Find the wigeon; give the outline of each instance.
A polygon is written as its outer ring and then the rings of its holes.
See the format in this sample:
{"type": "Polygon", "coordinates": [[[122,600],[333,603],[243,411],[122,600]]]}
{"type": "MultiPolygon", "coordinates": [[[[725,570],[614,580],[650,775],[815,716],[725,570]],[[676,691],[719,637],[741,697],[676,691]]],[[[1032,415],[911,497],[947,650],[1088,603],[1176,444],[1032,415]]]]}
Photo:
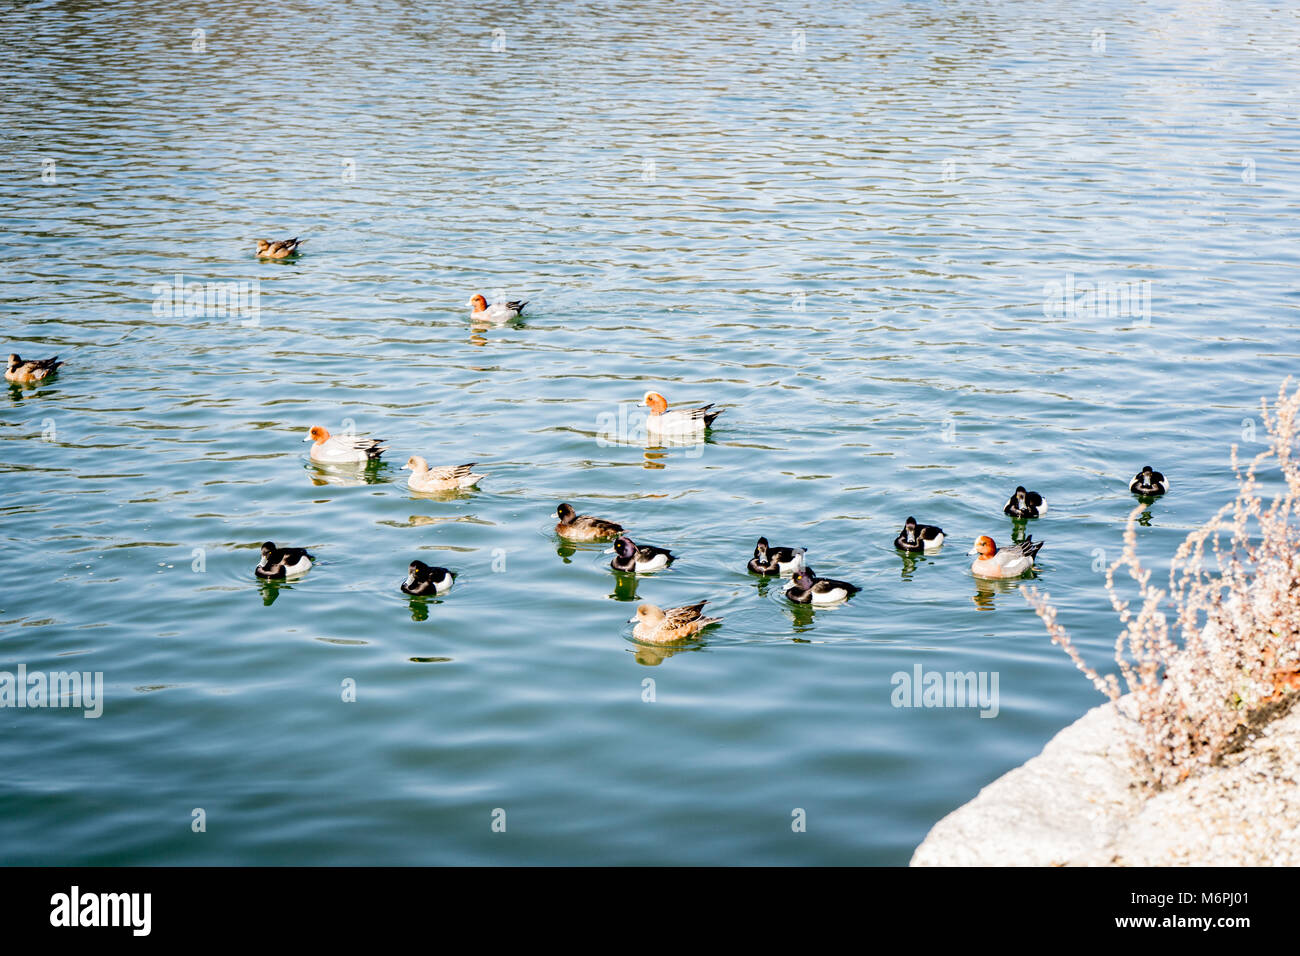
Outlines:
{"type": "Polygon", "coordinates": [[[354,436],[332,436],[328,430],[321,426],[312,426],[305,441],[313,442],[310,454],[312,460],[323,463],[363,463],[380,458],[385,449],[382,444],[383,440],[354,436]]]}
{"type": "Polygon", "coordinates": [[[803,568],[806,548],[780,547],[770,546],[766,537],[760,537],[757,541],[752,558],[747,565],[749,572],[766,576],[791,574],[803,568]]]}
{"type": "Polygon", "coordinates": [[[471,309],[471,320],[501,322],[518,317],[528,303],[528,299],[505,302],[498,302],[489,306],[485,297],[480,294],[475,294],[467,304],[471,309]]]}
{"type": "Polygon", "coordinates": [[[304,574],[310,569],[315,558],[303,548],[279,548],[270,540],[261,545],[261,559],[254,572],[258,577],[270,579],[283,579],[304,574]]]}
{"type": "Polygon", "coordinates": [[[1162,473],[1153,470],[1148,464],[1131,480],[1129,487],[1132,493],[1142,496],[1152,496],[1161,495],[1167,492],[1169,488],[1169,482],[1162,473]]]}
{"type": "Polygon", "coordinates": [[[57,356],[48,359],[24,360],[17,354],[9,354],[5,375],[5,379],[11,382],[22,384],[29,384],[41,381],[54,374],[63,362],[59,361],[57,356]]]}
{"type": "Polygon", "coordinates": [[[308,240],[295,237],[291,239],[276,241],[269,241],[265,239],[256,239],[258,258],[281,259],[298,254],[299,245],[308,240]]]}
{"type": "Polygon", "coordinates": [[[611,566],[615,571],[645,573],[667,568],[676,558],[669,550],[649,545],[638,545],[625,535],[618,538],[610,552],[616,556],[611,560],[611,566]]]}
{"type": "Polygon", "coordinates": [[[402,592],[413,595],[437,595],[449,591],[454,583],[454,573],[443,567],[432,567],[419,560],[413,560],[408,567],[408,576],[399,588],[402,592]]]}
{"type": "Polygon", "coordinates": [[[914,517],[908,516],[902,530],[894,541],[894,545],[897,549],[909,552],[936,550],[941,547],[945,539],[945,535],[941,528],[917,523],[914,517]]]}
{"type": "Polygon", "coordinates": [[[486,475],[471,473],[475,462],[452,466],[447,466],[430,469],[426,460],[419,456],[411,456],[402,469],[409,469],[412,473],[407,482],[409,489],[418,492],[435,492],[471,488],[486,475]]]}
{"type": "Polygon", "coordinates": [[[1035,518],[1039,517],[1047,512],[1047,504],[1039,493],[1027,490],[1022,486],[1018,486],[1004,505],[1004,513],[1014,518],[1035,518]]]}
{"type": "Polygon", "coordinates": [[[668,410],[668,402],[659,392],[650,391],[645,394],[642,404],[650,409],[646,424],[647,432],[653,435],[681,435],[702,434],[724,410],[711,411],[713,404],[687,409],[668,410]]]}
{"type": "Polygon", "coordinates": [[[1032,568],[1034,564],[1034,558],[1045,542],[1033,542],[1032,536],[1028,536],[1024,541],[999,549],[990,536],[979,536],[969,554],[977,556],[971,567],[972,573],[982,578],[1006,578],[1019,576],[1032,568]]]}
{"type": "Polygon", "coordinates": [[[636,615],[628,621],[637,624],[633,630],[633,638],[640,642],[654,644],[665,644],[683,641],[692,637],[708,626],[720,622],[723,618],[703,616],[702,610],[707,601],[702,601],[693,605],[672,608],[665,610],[651,604],[643,604],[638,607],[636,615]]]}
{"type": "Polygon", "coordinates": [[[857,586],[843,581],[817,577],[813,569],[805,567],[796,572],[784,592],[787,598],[796,603],[822,605],[842,602],[861,590],[857,586]]]}
{"type": "Polygon", "coordinates": [[[560,520],[554,531],[561,537],[577,541],[591,541],[611,538],[622,534],[624,530],[622,526],[614,522],[588,515],[579,515],[569,503],[561,503],[556,512],[560,520]]]}

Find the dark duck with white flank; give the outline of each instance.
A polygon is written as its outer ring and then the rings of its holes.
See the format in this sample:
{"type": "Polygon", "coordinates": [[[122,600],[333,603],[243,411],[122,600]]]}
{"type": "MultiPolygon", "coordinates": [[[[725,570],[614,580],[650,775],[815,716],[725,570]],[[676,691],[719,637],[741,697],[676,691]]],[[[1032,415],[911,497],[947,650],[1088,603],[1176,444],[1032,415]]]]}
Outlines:
{"type": "Polygon", "coordinates": [[[804,563],[805,548],[781,547],[770,546],[766,537],[760,537],[757,542],[751,559],[748,564],[748,570],[752,573],[768,576],[791,574],[801,569],[804,563]]]}
{"type": "Polygon", "coordinates": [[[626,536],[620,536],[615,542],[613,550],[615,555],[611,562],[611,566],[615,571],[644,573],[663,569],[669,566],[676,558],[669,550],[649,545],[638,545],[626,536]]]}
{"type": "Polygon", "coordinates": [[[576,541],[593,541],[611,538],[621,535],[624,530],[622,526],[614,522],[588,515],[579,515],[569,503],[561,503],[556,512],[560,520],[555,527],[555,532],[561,537],[576,541]]]}
{"type": "Polygon", "coordinates": [[[1014,518],[1035,518],[1039,517],[1047,512],[1047,505],[1044,499],[1039,493],[1027,490],[1022,486],[1018,486],[1008,500],[1004,508],[1004,513],[1014,518]]]}
{"type": "Polygon", "coordinates": [[[917,523],[914,517],[910,516],[906,519],[903,529],[894,541],[895,547],[900,550],[912,552],[935,550],[943,544],[945,536],[941,528],[917,523]]]}
{"type": "Polygon", "coordinates": [[[48,359],[24,360],[17,353],[8,355],[8,361],[5,373],[5,380],[20,384],[29,384],[41,381],[54,374],[62,363],[56,355],[48,359]]]}
{"type": "Polygon", "coordinates": [[[438,595],[450,590],[454,582],[454,573],[443,567],[432,567],[419,560],[413,560],[408,567],[408,576],[401,586],[401,592],[413,595],[438,595]]]}
{"type": "Polygon", "coordinates": [[[266,541],[261,548],[261,560],[254,573],[259,577],[269,579],[283,579],[304,574],[311,568],[315,558],[304,548],[278,548],[272,541],[266,541]]]}
{"type": "Polygon", "coordinates": [[[847,582],[826,578],[819,578],[811,568],[805,568],[796,572],[791,582],[785,589],[785,596],[795,603],[820,605],[836,603],[846,600],[861,589],[847,582]]]}
{"type": "Polygon", "coordinates": [[[1130,481],[1129,489],[1132,493],[1142,496],[1152,496],[1161,495],[1167,492],[1169,488],[1169,482],[1162,473],[1153,470],[1151,466],[1147,465],[1130,481]]]}

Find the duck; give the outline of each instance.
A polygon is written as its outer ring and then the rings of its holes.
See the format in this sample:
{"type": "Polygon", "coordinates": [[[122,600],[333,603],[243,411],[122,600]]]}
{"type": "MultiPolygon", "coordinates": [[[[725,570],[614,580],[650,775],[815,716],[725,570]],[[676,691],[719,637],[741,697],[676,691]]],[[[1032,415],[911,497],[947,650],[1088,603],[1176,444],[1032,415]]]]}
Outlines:
{"type": "Polygon", "coordinates": [[[985,578],[1007,578],[1019,576],[1033,567],[1035,557],[1045,542],[1034,542],[1031,534],[1022,541],[1000,549],[990,536],[979,536],[969,554],[977,556],[971,567],[972,574],[985,578]]]}
{"type": "Polygon", "coordinates": [[[624,534],[616,540],[612,549],[608,553],[612,553],[616,556],[611,560],[611,566],[615,571],[644,573],[660,570],[670,565],[677,559],[669,550],[649,545],[638,545],[624,534]]]}
{"type": "Polygon", "coordinates": [[[305,441],[315,442],[309,452],[313,461],[330,464],[343,463],[362,463],[379,459],[385,450],[382,444],[384,440],[353,436],[332,436],[328,430],[321,426],[312,426],[305,441]]]}
{"type": "Polygon", "coordinates": [[[908,516],[902,530],[894,541],[894,546],[901,551],[913,552],[935,550],[942,546],[945,536],[941,527],[919,524],[914,517],[908,516]]]}
{"type": "Polygon", "coordinates": [[[475,294],[467,304],[471,309],[471,320],[502,322],[518,317],[528,303],[528,299],[495,303],[489,307],[486,298],[480,294],[475,294]]]}
{"type": "Polygon", "coordinates": [[[708,626],[720,622],[723,618],[704,616],[703,609],[708,600],[691,605],[664,609],[652,604],[641,604],[633,618],[629,619],[629,623],[635,623],[633,638],[638,641],[651,644],[665,644],[683,641],[692,637],[708,626]]]}
{"type": "Polygon", "coordinates": [[[287,240],[271,241],[264,239],[256,239],[258,258],[281,259],[298,254],[299,245],[308,240],[295,237],[287,240]]]}
{"type": "Polygon", "coordinates": [[[752,558],[747,565],[749,572],[766,576],[792,574],[803,567],[806,548],[780,547],[772,547],[764,536],[757,541],[752,558]]]}
{"type": "Polygon", "coordinates": [[[1007,501],[1003,509],[1004,513],[1014,518],[1035,518],[1039,517],[1047,512],[1047,504],[1039,493],[1026,490],[1023,486],[1018,486],[1007,501]]]}
{"type": "Polygon", "coordinates": [[[467,488],[472,487],[486,475],[472,473],[472,469],[476,463],[472,462],[454,466],[447,466],[430,469],[426,460],[419,456],[411,456],[402,467],[403,470],[409,469],[412,473],[407,482],[409,489],[418,492],[436,492],[467,488]]]}
{"type": "MultiPolygon", "coordinates": [[[[1151,465],[1147,465],[1130,480],[1129,488],[1132,493],[1144,496],[1153,496],[1165,494],[1169,489],[1169,482],[1162,473],[1153,470],[1151,465]]],[[[11,356],[11,361],[15,358],[11,356]]]]}
{"type": "Polygon", "coordinates": [[[401,592],[413,595],[436,595],[448,592],[454,584],[455,574],[444,567],[433,567],[419,560],[412,560],[409,565],[407,577],[400,587],[401,592]]]}
{"type": "Polygon", "coordinates": [[[614,522],[588,515],[578,515],[570,504],[562,503],[555,512],[560,519],[554,530],[561,537],[577,541],[590,541],[620,536],[624,530],[622,526],[614,522]]]}
{"type": "Polygon", "coordinates": [[[713,404],[687,409],[668,410],[668,402],[661,393],[649,391],[644,395],[642,404],[650,409],[646,424],[647,432],[651,434],[666,435],[686,435],[700,433],[710,427],[723,410],[711,411],[713,404]]]}
{"type": "Polygon", "coordinates": [[[265,541],[261,547],[261,559],[254,572],[259,578],[274,579],[283,579],[304,574],[312,567],[315,557],[303,548],[279,548],[271,541],[265,541]]]}
{"type": "Polygon", "coordinates": [[[8,362],[5,374],[5,379],[11,382],[22,384],[29,384],[41,381],[55,374],[59,366],[65,364],[59,360],[57,355],[48,359],[24,360],[18,354],[14,353],[8,356],[8,362]]]}
{"type": "Polygon", "coordinates": [[[846,600],[862,589],[848,582],[818,577],[811,568],[805,567],[795,573],[791,582],[785,589],[785,596],[795,603],[820,605],[836,603],[846,600]]]}

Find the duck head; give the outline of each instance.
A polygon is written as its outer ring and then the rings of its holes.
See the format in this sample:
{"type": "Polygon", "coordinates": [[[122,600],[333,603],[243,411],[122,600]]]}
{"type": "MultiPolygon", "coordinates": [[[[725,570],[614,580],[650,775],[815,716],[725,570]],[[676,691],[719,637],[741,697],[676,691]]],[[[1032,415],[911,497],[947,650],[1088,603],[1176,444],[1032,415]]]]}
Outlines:
{"type": "Polygon", "coordinates": [[[321,426],[312,426],[309,430],[308,436],[303,440],[318,443],[322,443],[329,440],[330,434],[328,430],[321,426]]]}
{"type": "Polygon", "coordinates": [[[757,541],[754,551],[754,557],[761,560],[765,560],[769,547],[769,541],[764,537],[760,537],[757,541]]]}
{"type": "Polygon", "coordinates": [[[638,623],[653,626],[659,624],[664,619],[665,615],[663,610],[656,606],[651,604],[642,604],[638,608],[634,617],[629,619],[628,623],[638,623]]]}
{"type": "Polygon", "coordinates": [[[997,553],[997,546],[991,537],[987,536],[981,536],[976,539],[973,549],[968,554],[978,556],[983,559],[991,558],[997,553]]]}
{"type": "Polygon", "coordinates": [[[21,357],[16,353],[11,353],[8,357],[8,366],[11,370],[22,363],[21,357]]]}
{"type": "Polygon", "coordinates": [[[419,560],[413,560],[408,567],[408,576],[406,582],[407,587],[412,587],[419,581],[427,578],[430,570],[430,566],[419,560]]]}
{"type": "Polygon", "coordinates": [[[271,243],[265,239],[257,239],[256,241],[258,253],[263,253],[270,247],[271,243]]]}
{"type": "Polygon", "coordinates": [[[270,556],[277,550],[276,547],[272,541],[265,541],[261,547],[261,559],[259,563],[259,567],[264,567],[268,564],[270,556]]]}
{"type": "Polygon", "coordinates": [[[614,543],[613,550],[621,557],[625,559],[630,557],[636,552],[636,545],[630,538],[625,535],[619,537],[614,543]]]}
{"type": "Polygon", "coordinates": [[[571,522],[577,514],[571,505],[567,503],[563,503],[556,509],[556,513],[562,523],[567,524],[571,522]]]}
{"type": "Polygon", "coordinates": [[[903,527],[903,535],[906,541],[910,544],[915,543],[917,539],[917,522],[913,516],[908,516],[903,527]]]}
{"type": "Polygon", "coordinates": [[[1013,495],[1020,504],[1024,504],[1027,494],[1026,488],[1022,486],[1017,486],[1013,495]]]}
{"type": "Polygon", "coordinates": [[[487,302],[484,296],[480,294],[474,294],[468,304],[473,312],[485,311],[487,308],[487,302]]]}
{"type": "Polygon", "coordinates": [[[652,415],[660,415],[667,411],[668,404],[665,398],[658,392],[650,391],[645,394],[642,404],[650,409],[652,415]]]}
{"type": "Polygon", "coordinates": [[[428,470],[427,461],[420,456],[411,456],[400,470],[411,470],[417,473],[423,472],[428,470]]]}
{"type": "Polygon", "coordinates": [[[816,580],[815,575],[811,568],[805,568],[796,572],[792,578],[792,582],[795,587],[802,590],[807,590],[812,588],[816,580]]]}

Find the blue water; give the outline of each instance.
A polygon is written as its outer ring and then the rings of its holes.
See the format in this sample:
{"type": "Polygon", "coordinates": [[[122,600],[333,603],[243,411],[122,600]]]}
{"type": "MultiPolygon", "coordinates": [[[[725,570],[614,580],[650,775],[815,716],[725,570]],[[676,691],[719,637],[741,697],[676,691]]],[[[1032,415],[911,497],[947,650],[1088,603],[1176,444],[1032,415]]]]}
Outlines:
{"type": "Polygon", "coordinates": [[[68,362],[49,384],[5,391],[0,417],[0,670],[103,672],[104,713],[0,708],[0,860],[6,864],[655,863],[903,864],[931,825],[1102,699],[1044,633],[1015,584],[978,585],[965,554],[976,534],[1043,539],[1039,577],[1089,661],[1104,666],[1117,628],[1098,567],[1118,554],[1133,472],[1149,462],[1173,481],[1140,528],[1141,550],[1159,574],[1181,538],[1233,494],[1228,449],[1262,450],[1258,401],[1297,368],[1298,21],[1288,5],[1146,3],[681,5],[637,4],[280,6],[32,3],[0,14],[1,326],[9,351],[68,362]],[[562,546],[550,531],[563,500],[682,555],[670,571],[619,583],[598,546],[562,546]],[[815,570],[865,588],[846,606],[808,612],[744,570],[756,536],[807,547],[815,570]],[[726,409],[705,445],[657,449],[601,437],[653,387],[675,404],[714,402],[726,409]],[[1000,712],[893,707],[891,676],[915,668],[998,674],[1000,712]],[[725,623],[681,649],[636,646],[625,623],[641,600],[667,606],[705,599],[725,623]],[[311,467],[302,438],[311,424],[387,438],[386,463],[357,477],[311,467]],[[154,288],[181,282],[256,282],[257,317],[165,312],[154,288]],[[1052,311],[1047,289],[1068,283],[1140,283],[1150,294],[1148,315],[1052,311]],[[412,496],[398,467],[413,453],[441,465],[476,460],[488,476],[475,491],[445,499],[412,496]],[[310,546],[319,563],[300,583],[268,588],[252,577],[260,542],[310,546]],[[411,603],[397,588],[413,557],[460,573],[445,599],[411,603]],[[890,544],[909,513],[949,532],[938,555],[905,561],[890,544]],[[465,301],[499,293],[532,301],[523,319],[491,329],[469,323],[465,301]],[[1015,530],[1000,505],[1020,482],[1046,495],[1050,514],[1015,530]],[[257,262],[254,238],[310,237],[297,261],[257,262]]]}

